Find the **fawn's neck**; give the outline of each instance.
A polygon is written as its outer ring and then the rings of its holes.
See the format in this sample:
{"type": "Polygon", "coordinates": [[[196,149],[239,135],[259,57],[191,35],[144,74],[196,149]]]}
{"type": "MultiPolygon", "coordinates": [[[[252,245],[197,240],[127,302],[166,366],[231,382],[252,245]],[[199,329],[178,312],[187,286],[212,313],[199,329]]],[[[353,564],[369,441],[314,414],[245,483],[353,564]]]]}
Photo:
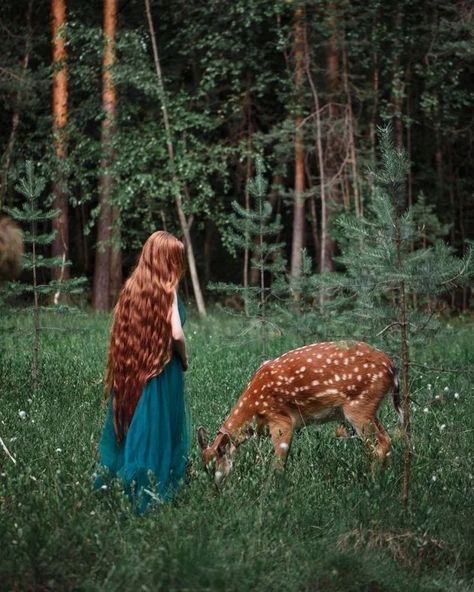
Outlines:
{"type": "Polygon", "coordinates": [[[248,439],[249,435],[247,429],[253,420],[254,414],[250,407],[244,404],[241,397],[231,411],[221,428],[220,431],[227,434],[235,445],[238,445],[248,439]]]}

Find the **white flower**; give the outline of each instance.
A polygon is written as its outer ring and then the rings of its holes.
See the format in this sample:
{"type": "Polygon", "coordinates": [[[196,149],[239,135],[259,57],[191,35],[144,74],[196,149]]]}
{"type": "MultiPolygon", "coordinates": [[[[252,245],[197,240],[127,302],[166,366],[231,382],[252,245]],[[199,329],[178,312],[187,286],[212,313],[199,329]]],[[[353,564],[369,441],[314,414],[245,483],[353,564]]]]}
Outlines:
{"type": "Polygon", "coordinates": [[[460,396],[458,392],[455,392],[454,394],[454,398],[457,399],[459,399],[460,396]]]}
{"type": "Polygon", "coordinates": [[[429,384],[427,386],[430,391],[432,387],[432,386],[433,385],[429,384]]]}
{"type": "Polygon", "coordinates": [[[428,407],[425,407],[423,410],[424,413],[428,413],[429,411],[428,407]]]}
{"type": "Polygon", "coordinates": [[[27,415],[25,411],[21,410],[20,412],[19,410],[19,416],[22,420],[26,419],[27,415]]]}
{"type": "Polygon", "coordinates": [[[434,482],[436,482],[437,478],[436,475],[432,475],[431,480],[434,482]]]}
{"type": "Polygon", "coordinates": [[[441,430],[439,431],[443,431],[446,427],[446,424],[442,424],[439,429],[441,430]]]}
{"type": "Polygon", "coordinates": [[[445,388],[444,386],[444,391],[447,392],[449,391],[449,387],[447,385],[445,388]]]}
{"type": "Polygon", "coordinates": [[[102,485],[100,489],[104,491],[108,489],[107,485],[103,484],[105,485],[102,485]]]}
{"type": "Polygon", "coordinates": [[[55,452],[57,453],[61,453],[62,451],[62,449],[60,448],[56,448],[55,452]]]}

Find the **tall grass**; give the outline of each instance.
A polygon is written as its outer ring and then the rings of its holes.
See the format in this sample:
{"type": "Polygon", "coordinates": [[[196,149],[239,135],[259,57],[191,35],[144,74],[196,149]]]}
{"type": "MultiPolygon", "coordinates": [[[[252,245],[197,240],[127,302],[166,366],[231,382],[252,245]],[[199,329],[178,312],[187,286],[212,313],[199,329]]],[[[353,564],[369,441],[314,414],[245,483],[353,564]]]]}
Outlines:
{"type": "MultiPolygon", "coordinates": [[[[269,441],[250,440],[238,451],[234,468],[222,491],[217,492],[202,469],[198,449],[193,444],[187,481],[173,502],[142,518],[132,513],[118,486],[96,493],[90,487],[104,411],[100,404],[109,318],[96,315],[73,315],[61,319],[46,316],[42,345],[40,387],[33,398],[30,379],[31,343],[28,320],[22,315],[9,315],[0,319],[0,435],[16,460],[15,465],[0,448],[0,590],[279,590],[367,592],[474,590],[474,462],[474,405],[472,374],[434,371],[430,368],[456,368],[462,371],[473,366],[472,324],[447,325],[436,341],[415,352],[419,364],[413,378],[414,459],[412,500],[408,513],[402,513],[401,502],[402,442],[391,403],[384,406],[381,416],[393,439],[392,462],[385,472],[373,477],[368,460],[358,439],[336,440],[333,425],[307,428],[297,434],[285,475],[271,472],[272,449],[269,441]]],[[[194,423],[215,431],[259,363],[259,349],[250,334],[240,335],[238,323],[216,315],[204,323],[192,319],[185,325],[192,363],[186,377],[187,395],[194,423]]],[[[301,344],[295,335],[273,336],[268,346],[275,355],[301,344]]]]}

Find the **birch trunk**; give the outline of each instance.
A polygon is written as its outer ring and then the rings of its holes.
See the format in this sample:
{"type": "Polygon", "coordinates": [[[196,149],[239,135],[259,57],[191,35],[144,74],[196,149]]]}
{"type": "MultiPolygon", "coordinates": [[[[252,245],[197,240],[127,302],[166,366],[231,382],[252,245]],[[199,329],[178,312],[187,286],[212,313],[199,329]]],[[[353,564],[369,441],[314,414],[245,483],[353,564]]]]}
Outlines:
{"type": "Polygon", "coordinates": [[[156,38],[150,7],[150,0],[145,0],[145,8],[150,34],[153,52],[155,68],[158,82],[159,91],[162,103],[162,113],[166,136],[167,149],[173,185],[173,189],[179,222],[184,238],[190,275],[197,307],[200,316],[206,316],[206,311],[199,280],[195,259],[194,252],[190,231],[190,226],[183,209],[182,189],[176,172],[175,159],[165,93],[163,82],[156,38]]]}

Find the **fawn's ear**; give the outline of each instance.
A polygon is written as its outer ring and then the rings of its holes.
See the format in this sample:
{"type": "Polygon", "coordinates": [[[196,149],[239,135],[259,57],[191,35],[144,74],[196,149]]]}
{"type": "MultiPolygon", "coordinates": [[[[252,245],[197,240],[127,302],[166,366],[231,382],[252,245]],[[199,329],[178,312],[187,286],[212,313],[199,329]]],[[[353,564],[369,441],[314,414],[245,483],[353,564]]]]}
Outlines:
{"type": "Polygon", "coordinates": [[[208,435],[205,429],[201,426],[200,426],[197,431],[197,436],[199,445],[202,450],[204,450],[208,448],[208,435]]]}
{"type": "Polygon", "coordinates": [[[218,450],[221,455],[226,453],[226,449],[229,445],[230,446],[231,442],[230,438],[228,434],[222,434],[218,445],[218,450]]]}

